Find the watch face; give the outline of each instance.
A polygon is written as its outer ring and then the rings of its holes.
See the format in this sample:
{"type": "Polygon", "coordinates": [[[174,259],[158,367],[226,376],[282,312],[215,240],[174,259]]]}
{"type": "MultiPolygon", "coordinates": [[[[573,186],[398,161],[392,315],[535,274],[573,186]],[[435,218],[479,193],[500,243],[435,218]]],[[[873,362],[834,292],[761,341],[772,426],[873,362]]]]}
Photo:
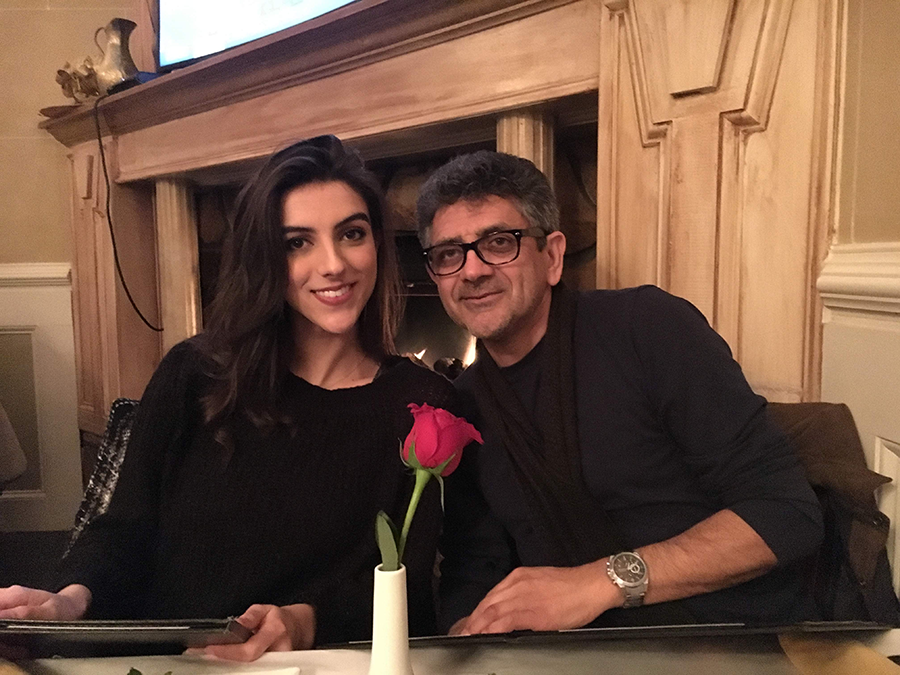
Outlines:
{"type": "Polygon", "coordinates": [[[641,558],[631,553],[626,553],[617,554],[612,561],[613,570],[618,577],[627,584],[637,584],[642,581],[646,573],[646,568],[641,558]]]}

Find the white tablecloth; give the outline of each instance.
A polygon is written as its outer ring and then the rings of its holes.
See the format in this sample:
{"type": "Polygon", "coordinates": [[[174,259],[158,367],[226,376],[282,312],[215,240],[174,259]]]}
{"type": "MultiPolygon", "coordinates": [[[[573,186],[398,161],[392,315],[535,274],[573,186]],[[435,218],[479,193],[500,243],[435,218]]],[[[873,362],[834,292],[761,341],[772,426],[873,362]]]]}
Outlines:
{"type": "MultiPolygon", "coordinates": [[[[630,674],[702,675],[708,673],[727,673],[731,675],[792,674],[800,673],[785,654],[774,635],[691,637],[574,641],[540,644],[455,644],[412,648],[411,656],[415,675],[595,675],[599,673],[630,674]]],[[[239,664],[192,656],[124,657],[97,659],[45,659],[24,664],[25,670],[36,675],[126,675],[132,667],[147,675],[162,675],[170,670],[173,675],[339,675],[367,675],[370,652],[360,649],[270,653],[251,664],[239,664]]],[[[875,633],[819,634],[808,637],[817,640],[855,640],[884,655],[900,654],[900,629],[875,633]]]]}

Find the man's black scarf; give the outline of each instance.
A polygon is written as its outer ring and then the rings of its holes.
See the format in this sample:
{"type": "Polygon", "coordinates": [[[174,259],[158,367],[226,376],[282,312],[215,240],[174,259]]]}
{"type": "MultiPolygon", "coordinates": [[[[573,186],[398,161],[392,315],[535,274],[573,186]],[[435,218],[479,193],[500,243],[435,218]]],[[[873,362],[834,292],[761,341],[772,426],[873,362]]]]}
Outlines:
{"type": "Polygon", "coordinates": [[[511,459],[533,521],[540,528],[551,547],[546,564],[556,566],[575,566],[591,562],[626,549],[626,544],[599,503],[589,492],[583,479],[578,435],[574,372],[574,331],[578,294],[557,286],[553,291],[548,326],[542,345],[542,365],[535,418],[526,410],[483,345],[478,342],[478,359],[471,369],[475,378],[473,391],[483,417],[511,459]]]}

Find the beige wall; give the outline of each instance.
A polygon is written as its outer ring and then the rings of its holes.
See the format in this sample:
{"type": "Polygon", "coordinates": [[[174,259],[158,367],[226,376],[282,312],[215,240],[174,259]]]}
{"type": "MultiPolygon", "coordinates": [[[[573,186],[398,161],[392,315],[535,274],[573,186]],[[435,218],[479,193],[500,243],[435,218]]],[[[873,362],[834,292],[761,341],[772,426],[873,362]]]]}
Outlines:
{"type": "Polygon", "coordinates": [[[5,489],[40,489],[40,459],[39,440],[33,359],[32,332],[25,330],[18,332],[8,330],[0,330],[0,403],[6,413],[27,461],[26,472],[16,480],[12,481],[5,489]]]}
{"type": "Polygon", "coordinates": [[[900,171],[897,166],[900,155],[900,2],[896,0],[847,0],[845,88],[840,130],[842,138],[836,239],[821,269],[818,284],[824,305],[823,332],[822,400],[847,403],[853,413],[870,467],[894,480],[878,490],[879,506],[892,520],[888,549],[893,564],[895,589],[900,589],[900,418],[897,414],[900,376],[900,171]]]}
{"type": "Polygon", "coordinates": [[[69,212],[69,183],[65,148],[36,126],[42,120],[37,111],[44,107],[69,103],[55,82],[56,70],[66,62],[78,63],[87,55],[99,56],[93,41],[94,30],[116,16],[131,17],[130,0],[0,0],[0,90],[3,100],[0,110],[0,242],[0,263],[23,262],[65,262],[71,260],[71,238],[69,212]]]}
{"type": "Polygon", "coordinates": [[[845,108],[841,207],[838,241],[842,243],[868,243],[900,240],[900,170],[897,165],[900,153],[900,36],[900,4],[897,0],[849,0],[847,17],[846,104],[845,108]]]}

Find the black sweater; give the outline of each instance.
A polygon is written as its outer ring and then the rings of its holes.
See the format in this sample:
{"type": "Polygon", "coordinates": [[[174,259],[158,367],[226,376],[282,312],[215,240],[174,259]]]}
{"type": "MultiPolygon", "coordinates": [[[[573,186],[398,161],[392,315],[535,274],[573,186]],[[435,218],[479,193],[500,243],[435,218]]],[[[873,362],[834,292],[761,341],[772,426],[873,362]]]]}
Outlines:
{"type": "MultiPolygon", "coordinates": [[[[283,605],[306,602],[317,608],[317,644],[371,638],[373,569],[380,561],[374,533],[376,512],[382,508],[401,523],[414,482],[398,457],[400,444],[413,425],[408,402],[451,408],[456,396],[447,380],[399,356],[390,360],[370,385],[328,391],[290,375],[283,397],[283,411],[301,422],[264,432],[242,419],[232,424],[233,452],[227,452],[201,420],[200,398],[210,382],[201,371],[196,345],[190,340],[175,346],[163,360],[144,393],[109,512],[90,523],[65,561],[56,587],[81,582],[93,592],[90,618],[200,618],[239,615],[253,603],[283,605]]],[[[414,520],[405,557],[408,574],[411,633],[426,634],[434,631],[432,572],[441,521],[438,485],[429,485],[414,520]]]]}
{"type": "MultiPolygon", "coordinates": [[[[753,393],[725,343],[691,304],[651,286],[616,291],[598,291],[579,295],[574,341],[576,402],[582,470],[587,489],[598,499],[632,549],[669,539],[722,509],[731,509],[755,529],[779,559],[776,569],[759,578],[732,588],[687,599],[682,604],[700,622],[738,621],[783,623],[815,617],[810,599],[803,592],[798,562],[815,551],[822,532],[821,510],[796,456],[767,417],[765,399],[753,393]]],[[[547,565],[549,545],[532,521],[508,455],[492,442],[492,429],[481,426],[486,445],[470,452],[448,483],[445,555],[442,589],[447,615],[441,621],[447,624],[470,611],[487,589],[515,564],[547,565]],[[485,499],[502,529],[479,509],[485,499]]],[[[528,411],[534,408],[542,361],[540,343],[521,361],[501,371],[528,411]]],[[[628,623],[641,620],[636,610],[613,610],[608,623],[628,623]]],[[[473,385],[465,372],[455,383],[463,393],[473,385]]],[[[478,426],[474,410],[467,415],[478,426]]]]}

